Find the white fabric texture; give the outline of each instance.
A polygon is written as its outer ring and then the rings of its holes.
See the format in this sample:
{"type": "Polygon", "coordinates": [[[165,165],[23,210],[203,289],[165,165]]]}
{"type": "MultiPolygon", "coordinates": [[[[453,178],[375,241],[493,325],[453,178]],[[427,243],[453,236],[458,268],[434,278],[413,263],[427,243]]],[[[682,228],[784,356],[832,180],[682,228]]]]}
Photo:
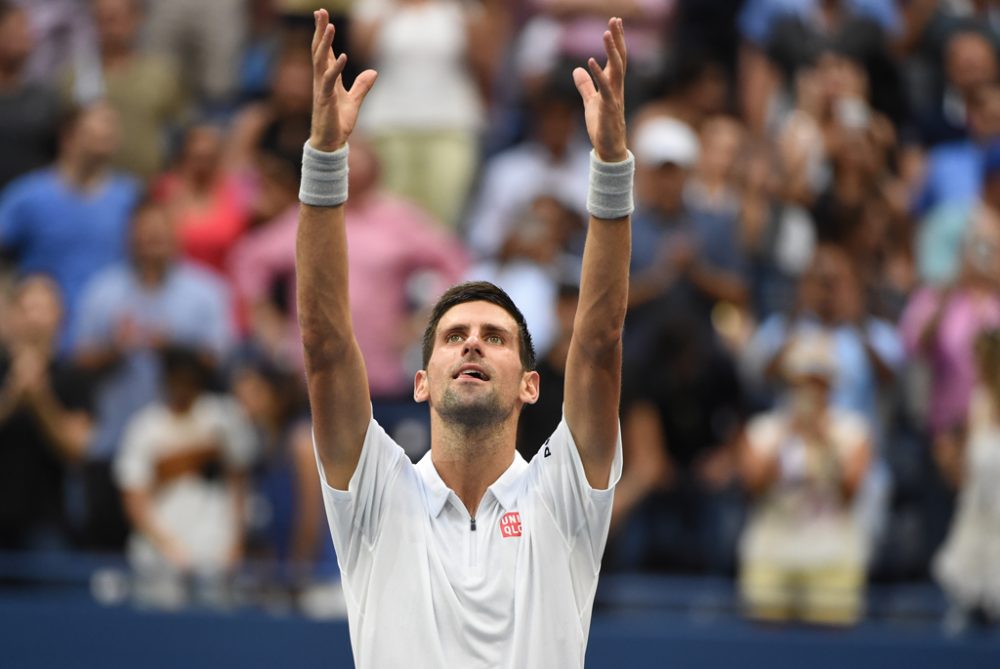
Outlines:
{"type": "Polygon", "coordinates": [[[529,464],[518,453],[505,473],[489,487],[477,511],[474,531],[467,509],[439,477],[429,453],[415,466],[374,420],[370,423],[359,463],[346,491],[338,491],[323,483],[326,510],[342,573],[355,661],[360,669],[387,667],[482,667],[520,669],[583,666],[600,563],[608,532],[614,487],[621,474],[622,451],[619,436],[608,488],[600,491],[589,487],[575,443],[564,419],[529,464]]]}

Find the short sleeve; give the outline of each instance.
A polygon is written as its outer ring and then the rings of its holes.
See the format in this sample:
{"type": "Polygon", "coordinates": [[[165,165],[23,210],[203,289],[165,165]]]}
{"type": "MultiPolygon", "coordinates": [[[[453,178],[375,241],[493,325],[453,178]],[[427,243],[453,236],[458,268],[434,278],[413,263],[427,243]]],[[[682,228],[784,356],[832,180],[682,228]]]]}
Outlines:
{"type": "Polygon", "coordinates": [[[344,570],[349,571],[360,548],[371,548],[377,539],[391,489],[402,468],[410,463],[404,452],[373,418],[369,424],[359,460],[346,491],[334,488],[328,483],[316,449],[314,435],[313,442],[327,516],[334,544],[344,570]]]}
{"type": "Polygon", "coordinates": [[[113,464],[113,472],[115,481],[122,490],[147,488],[153,483],[155,471],[154,445],[150,435],[155,434],[153,414],[150,413],[150,408],[139,412],[127,423],[119,450],[113,464]]]}
{"type": "Polygon", "coordinates": [[[620,425],[616,444],[607,489],[596,489],[590,486],[576,445],[564,416],[556,429],[531,460],[529,483],[562,532],[567,543],[572,546],[581,541],[586,541],[593,556],[598,560],[604,548],[610,521],[614,489],[621,476],[623,458],[620,425]]]}

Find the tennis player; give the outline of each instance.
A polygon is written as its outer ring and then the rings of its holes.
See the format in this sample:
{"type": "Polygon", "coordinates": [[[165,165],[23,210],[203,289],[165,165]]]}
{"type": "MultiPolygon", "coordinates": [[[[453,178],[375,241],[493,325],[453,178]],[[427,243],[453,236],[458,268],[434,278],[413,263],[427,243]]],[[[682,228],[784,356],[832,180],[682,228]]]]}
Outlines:
{"type": "Polygon", "coordinates": [[[364,98],[377,79],[374,70],[361,73],[349,91],[340,82],[347,56],[331,54],[334,29],[325,10],[319,10],[313,39],[314,95],[311,137],[304,151],[297,247],[298,304],[317,458],[329,524],[342,572],[355,663],[361,668],[563,668],[583,666],[594,597],[622,455],[618,421],[622,327],[626,310],[634,159],[627,149],[623,99],[626,52],[622,20],[610,19],[604,38],[607,61],[603,68],[593,59],[573,72],[593,146],[588,207],[591,214],[583,262],[578,312],[567,364],[563,420],[529,463],[514,449],[520,408],[537,400],[540,391],[531,340],[521,313],[504,292],[489,283],[464,283],[447,291],[434,309],[424,337],[424,368],[415,374],[414,400],[430,404],[432,450],[415,466],[372,417],[365,365],[353,333],[349,303],[345,217],[348,141],[364,98]]]}

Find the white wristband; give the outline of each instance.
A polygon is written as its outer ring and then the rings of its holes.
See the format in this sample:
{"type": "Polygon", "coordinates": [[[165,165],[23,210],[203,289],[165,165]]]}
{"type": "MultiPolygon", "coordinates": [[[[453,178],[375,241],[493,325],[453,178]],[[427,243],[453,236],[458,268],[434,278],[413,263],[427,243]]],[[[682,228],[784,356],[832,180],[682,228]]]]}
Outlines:
{"type": "Polygon", "coordinates": [[[307,140],[303,150],[302,171],[299,195],[300,202],[307,205],[321,207],[334,207],[342,204],[348,199],[348,161],[349,149],[348,145],[330,153],[313,148],[307,140]]]}
{"type": "Polygon", "coordinates": [[[593,150],[591,152],[589,188],[587,206],[589,213],[594,217],[600,219],[618,219],[630,215],[634,208],[633,199],[635,162],[633,154],[629,151],[625,160],[617,163],[609,163],[601,161],[593,150]]]}

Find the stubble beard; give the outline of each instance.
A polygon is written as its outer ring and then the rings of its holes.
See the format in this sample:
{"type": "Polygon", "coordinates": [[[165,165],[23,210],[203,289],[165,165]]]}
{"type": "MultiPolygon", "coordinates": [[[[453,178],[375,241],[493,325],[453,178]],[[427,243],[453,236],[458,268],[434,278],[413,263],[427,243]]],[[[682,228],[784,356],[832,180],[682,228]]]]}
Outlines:
{"type": "Polygon", "coordinates": [[[510,416],[514,406],[504,407],[494,387],[487,393],[464,399],[451,387],[445,390],[440,403],[436,410],[443,421],[468,432],[479,432],[500,424],[510,416]]]}

